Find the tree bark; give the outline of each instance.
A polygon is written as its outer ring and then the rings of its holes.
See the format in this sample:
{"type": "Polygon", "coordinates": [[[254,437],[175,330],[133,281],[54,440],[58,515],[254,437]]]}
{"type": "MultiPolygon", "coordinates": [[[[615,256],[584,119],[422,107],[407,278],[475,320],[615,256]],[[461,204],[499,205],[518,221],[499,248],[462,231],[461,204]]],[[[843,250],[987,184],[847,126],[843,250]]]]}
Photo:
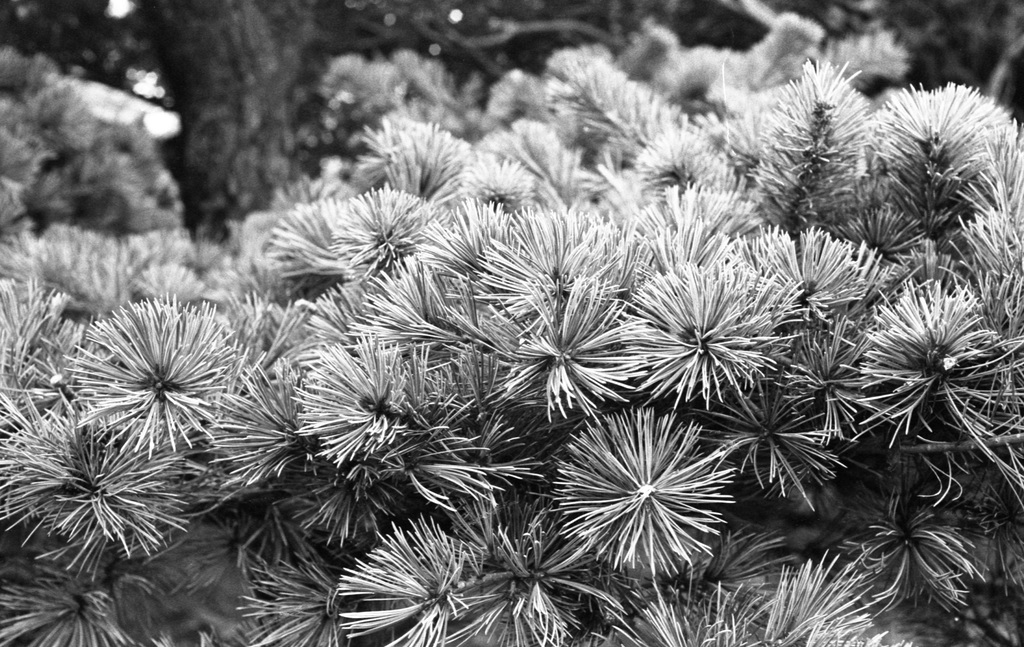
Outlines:
{"type": "Polygon", "coordinates": [[[182,123],[174,164],[183,197],[186,224],[191,229],[216,235],[222,233],[228,220],[238,219],[269,204],[275,188],[293,177],[295,94],[305,51],[315,33],[314,0],[141,0],[137,5],[151,30],[151,37],[182,123]]]}

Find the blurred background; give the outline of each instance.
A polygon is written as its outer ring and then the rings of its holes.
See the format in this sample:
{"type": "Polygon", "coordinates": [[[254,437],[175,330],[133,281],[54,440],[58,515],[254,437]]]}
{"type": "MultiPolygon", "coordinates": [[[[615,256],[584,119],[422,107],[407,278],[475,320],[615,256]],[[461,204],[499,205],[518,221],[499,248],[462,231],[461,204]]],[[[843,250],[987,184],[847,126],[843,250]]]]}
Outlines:
{"type": "MultiPolygon", "coordinates": [[[[130,137],[115,138],[114,150],[130,149],[131,162],[106,172],[108,184],[117,185],[117,173],[143,174],[106,193],[132,205],[117,210],[80,207],[76,194],[55,196],[53,187],[19,193],[36,227],[63,220],[94,227],[141,230],[183,221],[191,230],[221,236],[226,223],[271,205],[280,188],[300,177],[344,173],[344,162],[359,153],[361,131],[391,109],[421,99],[424,119],[435,120],[467,140],[488,129],[486,103],[495,99],[489,89],[504,79],[505,102],[520,100],[537,86],[509,81],[511,70],[540,75],[549,56],[561,48],[591,45],[610,52],[633,77],[656,82],[676,50],[699,47],[747,50],[762,41],[780,15],[793,13],[818,26],[798,33],[827,43],[862,35],[860,48],[871,47],[883,74],[862,73],[862,90],[876,96],[895,80],[932,88],[951,82],[969,84],[1002,101],[1019,119],[1024,113],[1024,4],[1018,0],[462,0],[0,0],[0,45],[21,56],[45,55],[59,74],[75,82],[90,111],[100,122],[140,125],[158,142],[153,151],[130,137]],[[165,167],[174,181],[160,175],[165,167]]],[[[686,103],[694,87],[679,85],[686,71],[676,70],[674,99],[686,103]]],[[[70,159],[49,153],[37,161],[41,172],[70,159]]],[[[92,200],[103,194],[94,182],[88,192],[92,200]]]]}

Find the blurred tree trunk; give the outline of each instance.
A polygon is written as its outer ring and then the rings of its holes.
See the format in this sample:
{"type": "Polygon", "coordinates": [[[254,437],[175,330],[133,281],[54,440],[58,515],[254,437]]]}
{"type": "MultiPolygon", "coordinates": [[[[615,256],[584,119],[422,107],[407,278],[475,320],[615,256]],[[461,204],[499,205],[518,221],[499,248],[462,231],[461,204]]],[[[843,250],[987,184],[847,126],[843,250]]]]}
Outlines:
{"type": "Polygon", "coordinates": [[[188,227],[215,235],[224,231],[226,222],[268,205],[274,189],[293,175],[295,93],[307,45],[314,36],[314,0],[140,0],[137,5],[149,27],[151,37],[183,124],[177,143],[175,170],[182,192],[188,227]]]}

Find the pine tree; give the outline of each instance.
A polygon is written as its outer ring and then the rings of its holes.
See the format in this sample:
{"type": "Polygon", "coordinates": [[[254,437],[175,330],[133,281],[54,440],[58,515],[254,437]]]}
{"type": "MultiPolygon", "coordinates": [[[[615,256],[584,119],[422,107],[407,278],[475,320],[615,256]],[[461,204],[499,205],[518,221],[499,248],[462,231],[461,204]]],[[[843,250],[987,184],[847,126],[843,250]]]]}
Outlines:
{"type": "MultiPolygon", "coordinates": [[[[1024,135],[994,104],[967,89],[905,90],[875,110],[852,83],[853,73],[824,61],[802,65],[807,42],[790,52],[781,31],[760,49],[769,61],[730,57],[737,85],[708,103],[744,93],[760,111],[693,114],[595,49],[561,52],[541,79],[543,109],[491,121],[493,131],[472,142],[402,111],[363,132],[367,149],[346,186],[301,184],[282,191],[278,209],[249,217],[223,247],[167,232],[115,239],[54,226],[41,235],[11,233],[0,242],[0,645],[230,645],[283,646],[402,645],[603,646],[892,646],[922,625],[1005,632],[1023,598],[1024,514],[1022,169],[1024,135]],[[206,626],[171,632],[170,615],[207,598],[206,626]],[[768,70],[800,76],[771,80],[768,70]]],[[[804,23],[784,20],[779,29],[817,33],[804,23]]]]}

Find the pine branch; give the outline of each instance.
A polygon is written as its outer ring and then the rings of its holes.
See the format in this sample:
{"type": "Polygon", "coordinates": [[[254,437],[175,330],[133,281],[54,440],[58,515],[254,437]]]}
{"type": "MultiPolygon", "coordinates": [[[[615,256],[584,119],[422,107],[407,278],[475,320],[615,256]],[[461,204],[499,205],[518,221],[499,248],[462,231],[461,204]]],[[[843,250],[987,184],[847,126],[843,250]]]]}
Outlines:
{"type": "Polygon", "coordinates": [[[731,501],[721,490],[731,481],[731,469],[723,467],[724,450],[697,453],[700,427],[689,425],[682,429],[673,416],[656,418],[649,408],[630,416],[614,416],[600,426],[593,426],[569,445],[569,459],[560,469],[560,478],[556,481],[561,508],[566,516],[568,533],[581,539],[598,557],[609,561],[617,568],[627,567],[641,569],[651,576],[677,573],[702,552],[711,552],[703,538],[717,534],[716,525],[722,520],[716,506],[731,501]]]}
{"type": "Polygon", "coordinates": [[[200,435],[210,435],[210,413],[217,399],[224,391],[234,372],[237,355],[226,328],[216,319],[210,306],[184,307],[173,300],[133,304],[106,320],[94,323],[85,335],[92,346],[83,350],[83,359],[75,370],[87,408],[81,424],[100,421],[113,427],[115,437],[125,437],[137,449],[147,449],[151,454],[167,443],[174,449],[181,440],[190,447],[200,435]]]}
{"type": "Polygon", "coordinates": [[[802,67],[806,72],[808,59],[813,59],[826,31],[817,23],[796,13],[784,12],[771,22],[769,33],[749,50],[739,55],[732,54],[725,59],[726,76],[736,79],[729,81],[739,87],[758,92],[768,91],[790,81],[799,80],[802,67]]]}
{"type": "Polygon", "coordinates": [[[772,378],[756,382],[747,393],[735,393],[705,414],[715,435],[722,440],[730,457],[739,461],[738,473],[751,474],[759,487],[783,496],[807,496],[807,483],[821,483],[833,479],[843,463],[829,446],[837,432],[827,428],[815,417],[817,413],[804,402],[788,397],[785,374],[781,372],[772,378]]]}
{"type": "Polygon", "coordinates": [[[864,136],[868,124],[866,100],[850,86],[843,69],[837,70],[826,64],[815,66],[807,63],[801,78],[787,86],[770,116],[764,155],[754,174],[763,192],[763,207],[770,220],[792,234],[812,225],[825,225],[838,221],[854,197],[860,172],[858,166],[864,154],[864,136]]]}
{"type": "Polygon", "coordinates": [[[253,593],[248,596],[245,602],[246,613],[257,618],[256,627],[249,645],[253,647],[342,647],[350,643],[339,626],[341,605],[336,588],[337,577],[315,562],[296,567],[288,565],[265,566],[257,572],[253,593]]]}
{"type": "Polygon", "coordinates": [[[362,338],[352,351],[342,346],[330,346],[322,349],[319,361],[314,365],[298,395],[303,411],[301,433],[318,438],[321,448],[320,455],[340,465],[365,454],[390,446],[399,434],[408,429],[411,413],[407,386],[411,378],[408,367],[403,365],[401,348],[385,345],[372,338],[362,338]]]}
{"type": "Polygon", "coordinates": [[[622,611],[620,602],[606,590],[607,580],[599,563],[584,550],[580,540],[563,532],[564,517],[536,500],[510,497],[496,507],[470,506],[454,519],[458,533],[484,558],[463,585],[462,592],[470,602],[469,620],[460,634],[466,636],[478,635],[493,639],[509,647],[528,647],[538,644],[563,644],[583,637],[588,631],[587,619],[608,622],[619,619],[622,611]]]}
{"type": "Polygon", "coordinates": [[[402,272],[394,276],[385,276],[373,281],[373,290],[367,297],[365,303],[365,320],[354,325],[353,332],[379,338],[383,342],[403,345],[426,344],[437,350],[454,352],[463,345],[476,342],[487,344],[486,340],[476,339],[474,326],[466,327],[461,324],[474,317],[468,312],[468,304],[462,298],[454,281],[446,280],[444,276],[414,259],[407,264],[402,272]]]}
{"type": "Polygon", "coordinates": [[[422,240],[424,229],[435,217],[433,207],[417,196],[390,189],[370,191],[346,201],[343,219],[333,233],[332,251],[347,262],[355,270],[361,270],[365,276],[374,276],[396,270],[404,258],[414,253],[422,240]]]}
{"type": "Polygon", "coordinates": [[[894,203],[906,213],[925,236],[943,244],[961,222],[969,222],[974,215],[970,196],[982,170],[980,162],[988,133],[1006,125],[1007,115],[992,101],[963,86],[949,86],[932,92],[904,90],[888,103],[878,117],[878,142],[875,149],[879,159],[885,166],[885,173],[894,203]]]}
{"type": "Polygon", "coordinates": [[[465,571],[473,568],[474,555],[464,543],[445,534],[433,523],[420,521],[409,530],[397,529],[364,559],[343,574],[337,589],[342,599],[379,604],[375,607],[341,611],[342,627],[353,637],[393,628],[403,633],[389,643],[389,647],[404,645],[411,647],[442,647],[448,638],[449,626],[469,606],[459,589],[459,583],[465,571]]]}
{"type": "Polygon", "coordinates": [[[684,123],[681,112],[646,85],[631,80],[609,61],[599,61],[580,52],[569,52],[549,61],[548,71],[552,78],[549,84],[549,96],[555,114],[563,114],[576,129],[576,140],[595,152],[602,146],[607,146],[617,155],[631,161],[644,146],[654,143],[663,133],[684,123]]]}
{"type": "Polygon", "coordinates": [[[583,151],[564,144],[551,124],[521,118],[513,123],[509,132],[496,132],[485,137],[479,145],[481,150],[495,154],[500,158],[518,162],[538,180],[537,190],[540,206],[550,209],[573,207],[586,201],[590,196],[589,185],[593,179],[591,173],[583,168],[583,151]]]}
{"type": "Polygon", "coordinates": [[[882,84],[896,84],[903,80],[910,67],[910,52],[898,42],[895,35],[891,31],[882,30],[863,34],[858,34],[830,41],[819,59],[827,61],[838,67],[846,67],[857,75],[850,81],[858,90],[870,93],[877,91],[882,84]]]}
{"type": "Polygon", "coordinates": [[[3,502],[0,516],[11,524],[26,522],[33,523],[62,542],[53,554],[68,554],[70,566],[83,570],[96,568],[108,550],[121,551],[129,557],[152,554],[167,544],[173,532],[185,530],[185,497],[177,486],[188,470],[183,460],[164,445],[147,453],[138,451],[129,433],[103,424],[85,423],[51,414],[42,416],[33,409],[24,414],[17,402],[0,392],[0,411],[4,419],[24,430],[5,444],[0,460],[0,498],[3,502]]]}
{"type": "Polygon", "coordinates": [[[900,445],[901,453],[919,454],[962,452],[968,452],[1024,444],[1024,433],[1015,433],[982,440],[974,439],[952,442],[928,442],[907,446],[900,445]]]}
{"type": "Polygon", "coordinates": [[[35,281],[31,280],[25,285],[18,285],[12,280],[0,280],[0,330],[5,331],[0,337],[0,364],[5,379],[0,384],[1,388],[17,388],[28,393],[37,406],[59,405],[62,400],[74,397],[69,385],[72,379],[70,370],[83,334],[83,328],[62,317],[71,299],[67,295],[42,289],[35,281]]]}
{"type": "Polygon", "coordinates": [[[858,562],[873,589],[874,598],[885,606],[926,597],[949,610],[964,602],[969,580],[980,575],[973,542],[943,516],[941,508],[915,503],[911,497],[894,496],[886,508],[857,543],[859,553],[858,562]]]}
{"type": "Polygon", "coordinates": [[[498,33],[479,36],[461,36],[458,42],[480,49],[490,49],[504,46],[510,41],[521,36],[544,33],[577,33],[585,36],[588,40],[614,47],[618,44],[615,38],[610,34],[593,25],[579,20],[568,18],[528,21],[498,20],[497,25],[499,29],[498,33]]]}
{"type": "Polygon", "coordinates": [[[763,640],[768,643],[794,640],[798,636],[805,639],[808,645],[842,644],[860,637],[871,625],[870,616],[865,613],[860,598],[864,588],[864,576],[849,566],[837,569],[838,559],[825,557],[818,563],[809,562],[797,569],[785,569],[775,591],[766,600],[766,612],[763,640]]]}
{"type": "Polygon", "coordinates": [[[494,155],[485,155],[479,157],[477,162],[469,166],[464,173],[461,183],[464,195],[485,204],[496,204],[511,213],[533,205],[535,201],[535,190],[536,178],[520,163],[511,159],[500,160],[494,155]]]}
{"type": "Polygon", "coordinates": [[[215,434],[215,445],[227,454],[218,460],[226,463],[240,485],[249,486],[278,477],[288,468],[303,468],[307,462],[311,462],[318,448],[317,440],[299,435],[301,407],[295,395],[300,383],[300,376],[286,364],[281,361],[270,374],[259,365],[243,373],[237,389],[227,395],[223,401],[224,415],[215,434]]]}
{"type": "Polygon", "coordinates": [[[810,228],[796,239],[775,228],[746,240],[740,251],[747,263],[761,274],[778,279],[781,284],[794,288],[797,294],[797,305],[803,312],[805,320],[829,321],[853,309],[871,293],[876,293],[885,284],[886,276],[876,255],[862,246],[858,248],[848,242],[832,238],[821,229],[810,228]]]}
{"type": "Polygon", "coordinates": [[[589,415],[596,415],[601,405],[608,402],[624,402],[630,389],[629,381],[640,375],[635,359],[623,350],[639,330],[638,325],[624,317],[624,304],[613,299],[607,285],[576,279],[568,298],[536,289],[528,298],[533,311],[528,313],[530,325],[519,337],[519,344],[510,354],[512,369],[506,386],[511,397],[516,398],[540,395],[547,403],[549,415],[556,409],[565,417],[567,409],[578,407],[589,415]]]}
{"type": "Polygon", "coordinates": [[[386,184],[393,189],[442,203],[458,196],[460,176],[468,160],[469,145],[436,125],[422,123],[408,119],[385,118],[379,129],[367,130],[364,139],[370,151],[359,158],[354,174],[366,187],[379,188],[386,184]]]}
{"type": "Polygon", "coordinates": [[[35,278],[43,287],[68,294],[72,298],[67,310],[86,316],[106,314],[130,302],[131,278],[134,268],[128,250],[115,239],[95,232],[60,225],[51,227],[40,237],[22,236],[5,243],[3,258],[0,262],[0,271],[11,278],[23,281],[35,278]]]}
{"type": "Polygon", "coordinates": [[[637,156],[635,166],[647,189],[657,191],[673,186],[688,187],[692,185],[728,189],[734,183],[734,177],[725,157],[715,150],[699,130],[685,127],[671,129],[644,147],[637,156]]]}
{"type": "Polygon", "coordinates": [[[741,391],[774,364],[769,351],[780,341],[774,329],[791,315],[795,292],[757,275],[746,267],[724,263],[706,268],[683,263],[671,273],[655,277],[644,285],[636,296],[637,316],[643,327],[633,344],[640,356],[639,361],[649,375],[641,386],[658,398],[674,391],[676,402],[687,401],[698,395],[706,402],[721,399],[728,390],[741,391]]]}
{"type": "Polygon", "coordinates": [[[420,250],[420,257],[426,265],[474,281],[479,281],[487,271],[486,257],[498,252],[492,244],[496,241],[507,241],[511,226],[510,214],[498,204],[486,204],[473,200],[467,200],[457,205],[444,220],[433,222],[427,229],[424,242],[420,250]]]}
{"type": "Polygon", "coordinates": [[[226,302],[226,315],[231,324],[233,335],[240,346],[247,363],[253,363],[267,369],[280,360],[291,357],[298,352],[310,311],[302,302],[293,302],[283,307],[258,294],[247,293],[240,298],[233,294],[226,302]]]}
{"type": "Polygon", "coordinates": [[[487,299],[514,322],[528,325],[538,320],[538,297],[554,299],[561,304],[577,286],[585,293],[596,290],[611,298],[629,296],[635,288],[643,257],[641,245],[635,237],[589,212],[572,210],[566,212],[547,210],[520,214],[512,220],[510,230],[503,240],[492,240],[493,252],[487,255],[483,280],[490,294],[487,299]]]}
{"type": "Polygon", "coordinates": [[[1007,92],[1008,80],[1011,76],[1011,71],[1015,63],[1024,52],[1024,33],[1015,36],[1002,52],[985,86],[985,94],[1001,102],[1008,100],[1007,92]]]}
{"type": "MultiPolygon", "coordinates": [[[[684,233],[693,228],[704,231],[709,238],[724,237],[735,237],[750,233],[761,224],[754,213],[754,205],[742,191],[737,188],[722,189],[697,186],[683,188],[678,186],[666,188],[660,199],[645,207],[634,219],[642,233],[649,238],[658,238],[665,234],[683,234],[687,240],[694,234],[684,233]]],[[[705,254],[695,256],[683,255],[679,261],[688,260],[699,265],[705,265],[705,254]]],[[[690,242],[682,244],[684,249],[690,249],[690,242]]]]}
{"type": "Polygon", "coordinates": [[[866,351],[861,369],[864,376],[864,385],[872,394],[863,400],[874,412],[868,422],[893,425],[895,434],[905,434],[918,427],[930,428],[930,421],[945,414],[966,423],[965,430],[977,439],[986,439],[990,433],[984,424],[970,424],[963,416],[965,404],[967,411],[988,411],[993,398],[1015,407],[1015,396],[998,383],[1002,375],[991,370],[995,360],[1003,354],[1000,341],[994,332],[983,327],[976,297],[968,289],[960,288],[947,295],[938,283],[930,283],[920,288],[907,290],[894,305],[882,305],[877,311],[875,329],[869,334],[870,346],[866,351]],[[990,392],[990,396],[962,402],[958,394],[968,395],[972,388],[990,392]]]}
{"type": "Polygon", "coordinates": [[[317,356],[320,347],[338,344],[345,346],[351,345],[355,340],[352,330],[354,323],[362,315],[364,292],[358,285],[344,285],[327,290],[314,301],[311,306],[305,306],[310,310],[304,331],[307,335],[300,355],[303,363],[308,364],[317,356]]]}
{"type": "MultiPolygon", "coordinates": [[[[881,647],[881,638],[865,639],[866,617],[884,607],[929,601],[959,613],[974,578],[1021,584],[1024,465],[1024,264],[1024,139],[995,104],[961,88],[906,92],[873,116],[842,72],[821,64],[781,89],[819,45],[821,27],[794,15],[765,15],[759,2],[721,0],[760,15],[772,32],[747,55],[703,47],[683,52],[672,34],[654,31],[634,49],[630,78],[603,47],[577,48],[553,55],[545,79],[510,73],[494,90],[485,115],[474,83],[459,85],[438,61],[403,52],[376,63],[349,56],[335,62],[324,87],[339,109],[381,125],[365,133],[368,152],[354,167],[359,196],[341,180],[302,181],[281,191],[273,209],[236,225],[229,245],[192,241],[180,231],[114,239],[59,226],[0,239],[0,520],[14,529],[0,532],[0,644],[126,646],[130,595],[158,596],[162,583],[250,587],[244,639],[260,647],[339,647],[346,644],[441,647],[484,641],[502,647],[780,645],[881,647]],[[673,102],[692,89],[715,101],[722,72],[741,100],[689,120],[673,102]],[[850,566],[808,555],[839,545],[850,566]],[[798,551],[803,567],[785,567],[798,551]]],[[[69,199],[59,184],[23,188],[47,167],[18,130],[0,132],[0,220],[69,199]]],[[[93,134],[77,127],[65,92],[39,93],[41,67],[0,51],[0,91],[39,94],[29,108],[67,142],[89,143],[93,134]]],[[[823,57],[854,55],[880,73],[895,73],[903,62],[890,38],[882,36],[834,46],[823,57]]],[[[508,25],[482,37],[447,35],[486,59],[493,46],[567,22],[508,25]]],[[[615,31],[625,4],[606,7],[615,31]]]]}
{"type": "Polygon", "coordinates": [[[26,585],[0,585],[0,643],[7,644],[58,645],[74,645],[82,647],[101,647],[128,645],[133,642],[116,620],[115,605],[110,593],[94,583],[78,582],[64,574],[47,574],[26,585]]]}
{"type": "Polygon", "coordinates": [[[334,248],[335,232],[345,225],[345,206],[341,200],[329,199],[308,204],[300,204],[286,214],[271,231],[265,245],[265,253],[274,264],[273,268],[293,286],[293,292],[312,298],[330,287],[350,281],[352,277],[348,263],[338,255],[334,248]]]}

